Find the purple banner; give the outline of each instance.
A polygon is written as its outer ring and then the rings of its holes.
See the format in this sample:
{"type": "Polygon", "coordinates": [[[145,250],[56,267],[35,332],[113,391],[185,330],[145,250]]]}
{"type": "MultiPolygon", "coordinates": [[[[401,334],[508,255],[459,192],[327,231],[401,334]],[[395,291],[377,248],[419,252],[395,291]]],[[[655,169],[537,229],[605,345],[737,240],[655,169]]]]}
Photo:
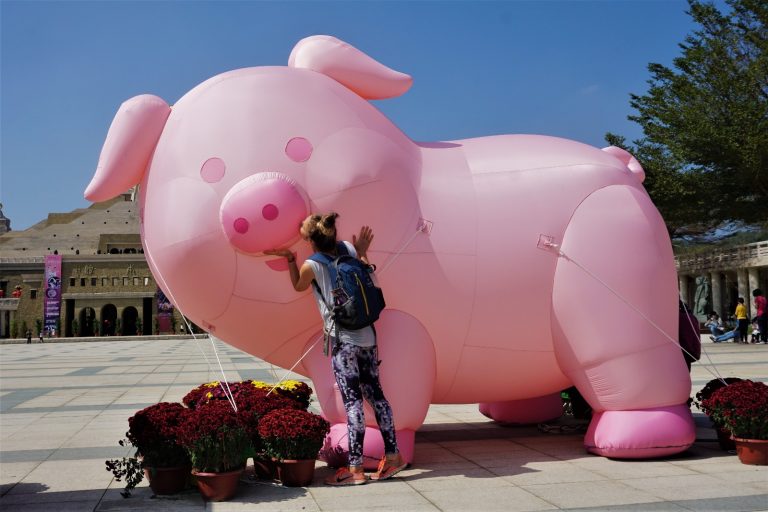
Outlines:
{"type": "Polygon", "coordinates": [[[158,316],[157,314],[157,327],[158,333],[167,333],[172,332],[171,318],[173,314],[174,306],[159,287],[156,295],[157,299],[158,316]]]}
{"type": "Polygon", "coordinates": [[[61,311],[61,273],[62,255],[45,255],[45,280],[44,287],[45,289],[43,307],[44,307],[44,332],[50,333],[56,330],[61,311]]]}

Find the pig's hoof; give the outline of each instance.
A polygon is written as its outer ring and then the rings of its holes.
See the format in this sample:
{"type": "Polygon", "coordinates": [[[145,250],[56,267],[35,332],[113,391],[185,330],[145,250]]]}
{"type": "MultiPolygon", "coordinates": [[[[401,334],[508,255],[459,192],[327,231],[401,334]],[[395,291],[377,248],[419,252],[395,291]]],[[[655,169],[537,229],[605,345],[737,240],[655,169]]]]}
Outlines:
{"type": "MultiPolygon", "coordinates": [[[[329,435],[325,439],[324,445],[320,452],[319,458],[324,461],[331,467],[342,467],[348,465],[348,453],[349,449],[347,423],[332,424],[329,435]]],[[[375,470],[384,454],[384,445],[380,431],[374,427],[366,427],[363,446],[363,465],[366,470],[375,470]]],[[[413,459],[415,439],[415,432],[411,430],[398,430],[396,433],[399,452],[407,462],[411,463],[413,459]]]]}
{"type": "Polygon", "coordinates": [[[692,445],[695,439],[695,427],[690,410],[685,404],[673,406],[661,407],[641,410],[605,411],[594,414],[584,440],[584,445],[588,452],[612,458],[629,458],[633,459],[661,457],[682,452],[692,445]]]}

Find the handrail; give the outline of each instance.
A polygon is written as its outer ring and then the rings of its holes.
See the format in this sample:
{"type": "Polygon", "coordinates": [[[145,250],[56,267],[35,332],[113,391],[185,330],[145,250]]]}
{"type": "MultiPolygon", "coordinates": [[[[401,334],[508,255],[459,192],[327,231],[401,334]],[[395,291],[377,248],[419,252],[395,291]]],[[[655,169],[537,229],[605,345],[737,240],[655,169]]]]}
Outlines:
{"type": "Polygon", "coordinates": [[[40,256],[35,256],[33,257],[0,257],[0,264],[7,264],[40,263],[44,263],[44,257],[40,256]]]}
{"type": "Polygon", "coordinates": [[[707,253],[692,255],[683,255],[675,257],[675,263],[678,270],[709,268],[719,268],[723,267],[732,268],[748,262],[752,262],[765,259],[768,264],[768,241],[757,242],[734,247],[727,249],[717,249],[707,253]]]}
{"type": "Polygon", "coordinates": [[[0,310],[7,311],[9,310],[14,311],[18,309],[19,301],[20,303],[20,298],[0,298],[0,310]]]}

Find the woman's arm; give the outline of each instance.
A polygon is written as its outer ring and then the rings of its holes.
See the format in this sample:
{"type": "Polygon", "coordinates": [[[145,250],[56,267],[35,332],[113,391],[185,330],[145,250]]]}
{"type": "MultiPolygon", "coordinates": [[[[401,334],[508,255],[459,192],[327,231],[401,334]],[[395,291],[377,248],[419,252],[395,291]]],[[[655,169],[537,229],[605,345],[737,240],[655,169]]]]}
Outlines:
{"type": "Polygon", "coordinates": [[[288,266],[291,282],[295,290],[300,292],[309,288],[313,279],[315,279],[315,275],[311,266],[305,262],[299,270],[294,254],[289,249],[274,249],[265,251],[264,254],[285,257],[288,261],[288,266]]]}

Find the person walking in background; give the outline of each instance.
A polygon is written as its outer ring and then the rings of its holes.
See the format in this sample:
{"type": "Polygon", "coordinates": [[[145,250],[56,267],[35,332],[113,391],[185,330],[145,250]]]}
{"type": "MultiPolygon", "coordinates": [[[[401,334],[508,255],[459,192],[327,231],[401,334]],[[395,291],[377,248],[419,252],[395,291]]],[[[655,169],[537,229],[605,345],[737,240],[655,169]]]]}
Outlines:
{"type": "Polygon", "coordinates": [[[758,328],[760,332],[760,340],[765,343],[768,342],[768,312],[766,306],[766,299],[763,295],[762,289],[758,289],[753,290],[754,305],[756,312],[755,320],[756,320],[758,328]]]}
{"type": "Polygon", "coordinates": [[[43,329],[40,329],[39,332],[39,339],[40,343],[44,343],[44,340],[43,329]]]}
{"type": "Polygon", "coordinates": [[[32,333],[31,330],[28,329],[26,332],[27,344],[31,344],[32,333]]]}
{"type": "Polygon", "coordinates": [[[737,300],[737,304],[734,317],[735,315],[737,322],[737,328],[739,332],[739,341],[742,343],[747,343],[748,325],[748,321],[747,312],[745,304],[745,301],[743,297],[739,297],[737,300]]]}

